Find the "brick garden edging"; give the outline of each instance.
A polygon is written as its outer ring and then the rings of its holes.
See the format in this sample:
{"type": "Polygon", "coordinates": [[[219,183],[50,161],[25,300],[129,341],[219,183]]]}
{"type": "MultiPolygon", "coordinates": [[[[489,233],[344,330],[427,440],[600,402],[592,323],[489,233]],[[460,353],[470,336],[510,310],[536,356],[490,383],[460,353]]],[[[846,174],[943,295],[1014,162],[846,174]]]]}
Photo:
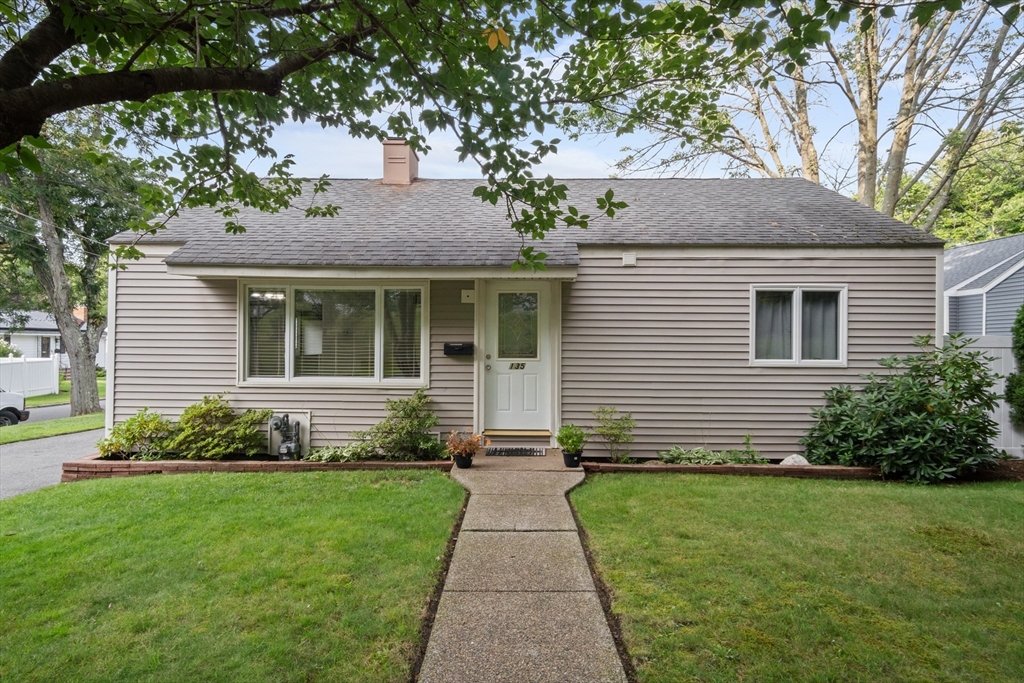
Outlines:
{"type": "Polygon", "coordinates": [[[414,469],[432,469],[449,471],[454,464],[450,461],[404,462],[380,461],[346,462],[329,463],[300,461],[200,461],[178,460],[156,461],[100,460],[97,454],[80,459],[64,462],[61,483],[89,479],[123,477],[159,474],[177,474],[207,472],[289,472],[351,470],[414,469]]]}
{"type": "Polygon", "coordinates": [[[585,472],[590,473],[635,472],[664,473],[716,474],[750,476],[769,476],[807,478],[857,479],[881,480],[882,476],[879,468],[811,465],[799,466],[723,464],[719,465],[651,464],[626,464],[583,462],[582,466],[585,472]]]}

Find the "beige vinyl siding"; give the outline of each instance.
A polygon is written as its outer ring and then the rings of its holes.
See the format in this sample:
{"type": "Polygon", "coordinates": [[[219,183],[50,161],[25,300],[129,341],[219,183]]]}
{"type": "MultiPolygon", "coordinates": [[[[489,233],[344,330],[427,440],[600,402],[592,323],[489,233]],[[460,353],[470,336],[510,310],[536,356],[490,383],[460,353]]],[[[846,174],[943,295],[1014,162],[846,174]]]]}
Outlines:
{"type": "Polygon", "coordinates": [[[752,433],[755,447],[772,457],[802,451],[797,441],[810,424],[809,409],[823,404],[823,390],[841,383],[857,383],[859,375],[880,368],[875,361],[888,355],[909,353],[913,336],[936,333],[936,250],[894,257],[836,257],[837,250],[822,251],[822,256],[785,257],[785,253],[762,257],[687,257],[683,252],[639,253],[637,267],[622,267],[621,251],[598,247],[582,250],[577,281],[563,284],[562,363],[562,422],[592,425],[591,411],[601,404],[632,412],[637,422],[634,455],[649,456],[672,445],[718,449],[740,447],[744,434],[752,433]],[[848,367],[750,367],[750,285],[805,285],[813,283],[848,286],[848,367]]]}
{"type": "MultiPolygon", "coordinates": [[[[365,429],[385,416],[384,400],[411,395],[413,388],[347,388],[296,386],[266,387],[236,386],[238,337],[237,286],[236,280],[205,280],[168,274],[157,247],[149,247],[150,256],[117,273],[115,356],[113,399],[113,420],[119,423],[145,406],[175,419],[184,407],[208,394],[228,392],[232,405],[241,408],[272,408],[282,411],[312,411],[312,445],[345,442],[352,429],[365,429]]],[[[430,393],[435,401],[434,407],[442,421],[439,431],[472,424],[472,359],[444,358],[442,342],[473,340],[473,306],[459,303],[460,282],[433,282],[430,294],[430,393]]]]}

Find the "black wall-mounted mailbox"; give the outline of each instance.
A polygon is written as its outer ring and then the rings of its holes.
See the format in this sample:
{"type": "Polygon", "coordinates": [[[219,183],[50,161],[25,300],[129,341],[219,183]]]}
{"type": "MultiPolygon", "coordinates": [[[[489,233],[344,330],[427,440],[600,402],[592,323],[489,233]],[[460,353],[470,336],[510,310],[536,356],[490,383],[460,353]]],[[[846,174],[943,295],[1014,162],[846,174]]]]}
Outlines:
{"type": "Polygon", "coordinates": [[[447,343],[444,343],[444,355],[449,356],[470,356],[474,355],[474,344],[471,342],[451,342],[447,343]]]}

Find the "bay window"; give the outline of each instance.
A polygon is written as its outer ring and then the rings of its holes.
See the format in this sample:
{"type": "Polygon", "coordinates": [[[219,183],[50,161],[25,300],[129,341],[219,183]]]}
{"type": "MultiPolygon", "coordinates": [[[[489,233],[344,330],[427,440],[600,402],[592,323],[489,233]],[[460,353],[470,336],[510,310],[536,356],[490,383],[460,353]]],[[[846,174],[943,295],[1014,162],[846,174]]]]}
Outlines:
{"type": "Polygon", "coordinates": [[[751,317],[751,363],[755,365],[846,365],[846,286],[778,286],[752,286],[751,317]]]}
{"type": "Polygon", "coordinates": [[[310,383],[367,384],[423,384],[425,380],[424,358],[426,347],[426,331],[424,323],[424,287],[403,285],[363,285],[339,287],[297,285],[265,287],[253,284],[244,287],[247,304],[244,333],[244,381],[290,381],[310,383]]]}

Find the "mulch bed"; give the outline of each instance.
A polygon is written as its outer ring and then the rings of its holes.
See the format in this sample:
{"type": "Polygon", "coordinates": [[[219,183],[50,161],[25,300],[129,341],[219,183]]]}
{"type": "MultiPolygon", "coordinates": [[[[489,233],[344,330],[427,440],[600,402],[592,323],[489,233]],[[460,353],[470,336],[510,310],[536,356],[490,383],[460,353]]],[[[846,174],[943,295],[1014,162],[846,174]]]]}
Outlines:
{"type": "Polygon", "coordinates": [[[432,469],[449,471],[454,464],[450,461],[404,462],[376,461],[333,463],[298,461],[257,460],[195,461],[183,460],[154,461],[102,460],[98,454],[64,463],[61,482],[69,482],[88,479],[139,476],[157,474],[178,474],[204,472],[291,472],[347,470],[414,469],[432,469]]]}

